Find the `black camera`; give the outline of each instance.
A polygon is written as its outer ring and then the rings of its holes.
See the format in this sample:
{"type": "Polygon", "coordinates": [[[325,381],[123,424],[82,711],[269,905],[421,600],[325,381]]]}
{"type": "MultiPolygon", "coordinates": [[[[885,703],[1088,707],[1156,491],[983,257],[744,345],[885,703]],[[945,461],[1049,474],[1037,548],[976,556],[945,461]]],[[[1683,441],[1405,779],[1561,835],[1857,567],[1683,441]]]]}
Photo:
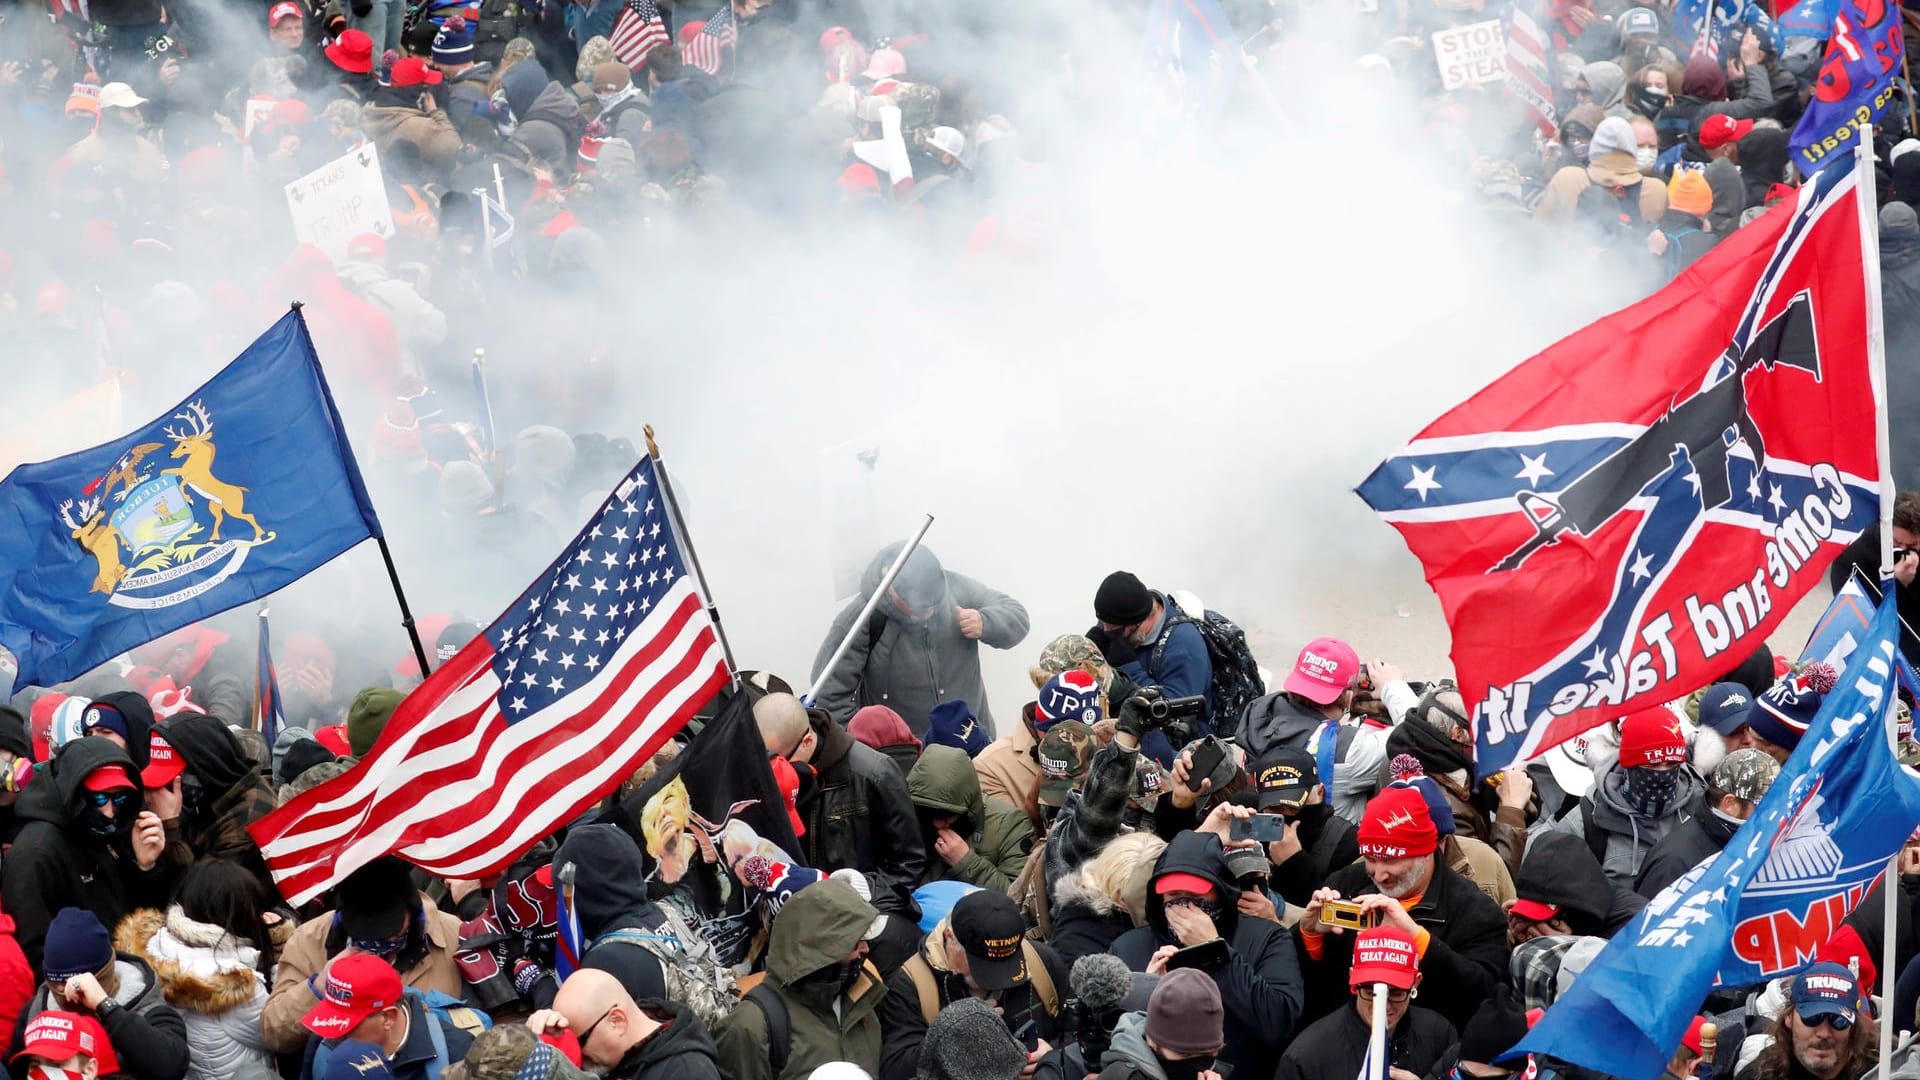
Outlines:
{"type": "Polygon", "coordinates": [[[1169,721],[1187,717],[1198,716],[1201,712],[1205,702],[1204,696],[1191,696],[1179,698],[1156,698],[1148,703],[1148,713],[1154,727],[1163,727],[1169,721]]]}

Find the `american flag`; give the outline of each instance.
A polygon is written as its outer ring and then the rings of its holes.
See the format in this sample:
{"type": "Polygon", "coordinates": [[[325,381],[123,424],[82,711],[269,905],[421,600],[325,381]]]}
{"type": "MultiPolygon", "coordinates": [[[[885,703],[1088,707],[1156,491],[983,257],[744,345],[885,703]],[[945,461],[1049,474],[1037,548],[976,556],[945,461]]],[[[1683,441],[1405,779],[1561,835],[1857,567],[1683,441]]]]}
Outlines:
{"type": "Polygon", "coordinates": [[[707,19],[701,32],[684,45],[684,59],[711,75],[719,75],[724,51],[736,44],[738,33],[730,0],[707,19]]]}
{"type": "Polygon", "coordinates": [[[669,42],[670,37],[654,0],[629,0],[618,19],[609,40],[616,58],[630,68],[638,68],[654,49],[669,42]]]}
{"type": "Polygon", "coordinates": [[[250,828],[284,896],[296,905],[308,902],[368,861],[391,852],[442,878],[474,878],[493,872],[617,787],[723,685],[728,677],[723,650],[690,575],[648,458],[632,471],[564,552],[501,617],[401,703],[370,754],[348,773],[287,803],[250,828]]]}
{"type": "Polygon", "coordinates": [[[1512,10],[1506,37],[1508,78],[1505,82],[1506,92],[1524,105],[1529,116],[1546,138],[1553,138],[1557,130],[1553,96],[1549,89],[1548,39],[1531,17],[1517,6],[1512,10]]]}

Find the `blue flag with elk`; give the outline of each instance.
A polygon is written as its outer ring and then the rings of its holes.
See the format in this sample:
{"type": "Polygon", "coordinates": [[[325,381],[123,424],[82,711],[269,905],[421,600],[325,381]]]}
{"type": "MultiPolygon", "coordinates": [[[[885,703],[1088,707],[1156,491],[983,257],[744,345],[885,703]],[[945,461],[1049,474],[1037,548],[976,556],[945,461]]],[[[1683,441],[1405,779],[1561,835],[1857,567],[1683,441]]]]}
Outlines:
{"type": "Polygon", "coordinates": [[[18,466],[0,485],[0,641],[16,663],[12,689],[53,685],[166,633],[273,592],[380,531],[303,318],[293,309],[221,371],[162,417],[104,445],[49,461],[18,466]]]}

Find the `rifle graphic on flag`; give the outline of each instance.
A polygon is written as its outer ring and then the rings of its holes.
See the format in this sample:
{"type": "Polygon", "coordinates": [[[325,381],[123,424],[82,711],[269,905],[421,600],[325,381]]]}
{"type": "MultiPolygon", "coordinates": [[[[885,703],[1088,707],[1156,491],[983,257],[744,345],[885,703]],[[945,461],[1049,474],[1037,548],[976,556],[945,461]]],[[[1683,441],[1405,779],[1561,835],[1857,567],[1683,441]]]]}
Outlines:
{"type": "Polygon", "coordinates": [[[1485,777],[1608,720],[1684,696],[1727,671],[1760,645],[1851,539],[1884,514],[1884,395],[1880,387],[1878,260],[1870,168],[1825,171],[1801,189],[1796,199],[1736,233],[1658,293],[1550,346],[1436,421],[1369,475],[1356,492],[1399,531],[1424,566],[1453,633],[1455,673],[1475,715],[1476,769],[1485,777]]]}

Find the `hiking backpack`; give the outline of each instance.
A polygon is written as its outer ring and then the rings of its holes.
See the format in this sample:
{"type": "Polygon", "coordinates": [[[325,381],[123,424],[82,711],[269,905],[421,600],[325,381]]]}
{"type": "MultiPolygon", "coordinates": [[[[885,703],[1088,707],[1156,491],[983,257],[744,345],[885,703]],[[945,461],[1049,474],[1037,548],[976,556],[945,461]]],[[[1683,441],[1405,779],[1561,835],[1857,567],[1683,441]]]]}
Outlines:
{"type": "Polygon", "coordinates": [[[1217,611],[1204,610],[1200,618],[1195,618],[1176,608],[1153,650],[1149,671],[1160,671],[1172,629],[1182,624],[1192,624],[1202,637],[1210,663],[1211,680],[1206,694],[1214,727],[1231,727],[1249,704],[1266,693],[1258,665],[1251,653],[1242,629],[1217,611]]]}
{"type": "Polygon", "coordinates": [[[698,936],[672,906],[659,902],[654,906],[661,916],[660,924],[650,929],[628,928],[613,930],[594,939],[590,949],[609,943],[628,945],[644,949],[659,959],[665,986],[665,998],[685,1004],[711,1030],[717,1030],[741,998],[733,970],[720,963],[710,943],[698,936]]]}

